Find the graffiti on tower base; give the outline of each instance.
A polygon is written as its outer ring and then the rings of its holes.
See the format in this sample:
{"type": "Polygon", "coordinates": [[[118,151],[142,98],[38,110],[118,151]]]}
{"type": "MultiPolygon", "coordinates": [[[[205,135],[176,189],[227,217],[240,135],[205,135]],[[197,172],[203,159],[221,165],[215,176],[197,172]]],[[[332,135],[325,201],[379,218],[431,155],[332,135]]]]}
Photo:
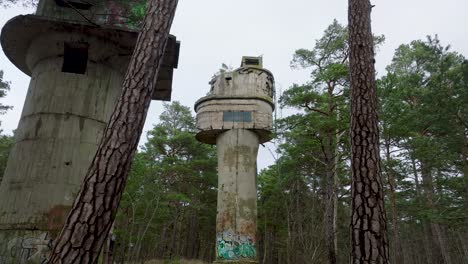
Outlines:
{"type": "Polygon", "coordinates": [[[242,235],[238,235],[233,232],[229,230],[230,231],[225,231],[217,235],[217,241],[216,252],[218,259],[232,260],[246,258],[256,258],[256,251],[254,243],[251,237],[242,235]]]}

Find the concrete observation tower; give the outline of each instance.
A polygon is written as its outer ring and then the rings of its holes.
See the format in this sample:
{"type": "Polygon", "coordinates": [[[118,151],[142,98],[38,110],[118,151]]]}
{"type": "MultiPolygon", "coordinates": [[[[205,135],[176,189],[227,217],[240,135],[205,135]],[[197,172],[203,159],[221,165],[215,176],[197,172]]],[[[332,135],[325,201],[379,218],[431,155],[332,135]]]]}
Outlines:
{"type": "Polygon", "coordinates": [[[269,141],[272,128],[272,113],[274,109],[273,97],[274,93],[274,79],[272,74],[262,67],[262,57],[243,57],[241,67],[231,72],[221,73],[210,82],[211,90],[207,96],[202,98],[196,102],[195,107],[197,114],[197,127],[200,131],[196,136],[198,140],[204,143],[217,145],[218,157],[218,186],[216,238],[216,263],[233,263],[237,264],[258,263],[256,230],[257,210],[257,166],[256,162],[259,144],[269,141]]]}
{"type": "MultiPolygon", "coordinates": [[[[61,228],[87,170],[93,158],[117,99],[121,92],[124,75],[138,35],[135,27],[124,19],[127,11],[124,4],[132,1],[94,0],[40,0],[35,15],[16,16],[3,27],[1,34],[1,45],[9,60],[31,78],[24,106],[15,137],[15,141],[0,188],[0,264],[41,262],[54,238],[61,228]]],[[[177,67],[179,44],[173,35],[168,40],[165,55],[153,100],[170,100],[171,94],[173,69],[177,67]]]]}

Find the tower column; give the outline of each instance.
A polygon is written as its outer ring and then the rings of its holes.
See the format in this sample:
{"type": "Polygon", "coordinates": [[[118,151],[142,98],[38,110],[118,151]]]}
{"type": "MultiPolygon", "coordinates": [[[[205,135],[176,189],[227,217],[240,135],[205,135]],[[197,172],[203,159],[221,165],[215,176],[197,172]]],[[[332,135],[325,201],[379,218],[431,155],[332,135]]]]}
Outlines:
{"type": "Polygon", "coordinates": [[[257,187],[256,183],[257,169],[256,163],[259,141],[258,135],[254,132],[243,129],[232,129],[221,134],[217,137],[218,161],[218,189],[217,222],[216,229],[217,237],[216,242],[218,263],[222,263],[226,261],[237,260],[241,263],[257,263],[256,221],[257,217],[257,187]]]}
{"type": "Polygon", "coordinates": [[[211,87],[210,93],[196,102],[195,107],[197,114],[197,140],[204,143],[217,145],[218,157],[218,185],[216,239],[216,263],[221,264],[227,263],[236,264],[258,263],[258,255],[256,234],[257,210],[257,157],[259,144],[271,140],[274,85],[273,74],[262,67],[262,57],[243,57],[241,67],[231,72],[223,72],[213,78],[210,83],[211,87]]]}

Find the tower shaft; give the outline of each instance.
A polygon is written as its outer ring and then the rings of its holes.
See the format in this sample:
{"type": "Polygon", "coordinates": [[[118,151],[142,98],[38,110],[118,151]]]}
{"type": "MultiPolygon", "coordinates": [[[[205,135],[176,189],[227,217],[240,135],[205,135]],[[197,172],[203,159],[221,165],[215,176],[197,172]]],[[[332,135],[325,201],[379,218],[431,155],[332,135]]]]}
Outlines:
{"type": "Polygon", "coordinates": [[[257,172],[256,160],[258,151],[259,141],[258,135],[254,132],[243,129],[233,129],[220,134],[217,138],[218,162],[218,193],[217,216],[217,223],[216,227],[217,239],[216,243],[218,259],[233,260],[238,260],[242,263],[256,262],[257,257],[256,240],[257,196],[256,180],[257,172]]]}
{"type": "Polygon", "coordinates": [[[210,83],[211,87],[210,93],[196,102],[195,107],[197,114],[197,127],[199,131],[196,136],[197,140],[209,144],[216,144],[218,152],[218,186],[216,240],[216,263],[226,263],[237,264],[258,263],[256,230],[257,226],[257,158],[259,144],[266,142],[271,139],[274,86],[274,79],[272,74],[262,67],[262,57],[243,57],[241,67],[231,72],[223,72],[213,78],[210,83]]]}

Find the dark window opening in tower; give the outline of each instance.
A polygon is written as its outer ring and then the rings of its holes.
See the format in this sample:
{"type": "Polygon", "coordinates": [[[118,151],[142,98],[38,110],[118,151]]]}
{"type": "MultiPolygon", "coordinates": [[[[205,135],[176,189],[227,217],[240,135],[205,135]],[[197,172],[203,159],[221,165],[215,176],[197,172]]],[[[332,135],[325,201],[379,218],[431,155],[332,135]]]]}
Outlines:
{"type": "Polygon", "coordinates": [[[259,59],[245,59],[245,63],[246,65],[250,65],[259,66],[260,62],[259,59]]]}
{"type": "Polygon", "coordinates": [[[84,10],[89,10],[93,5],[90,3],[86,1],[76,0],[55,0],[58,6],[63,7],[70,8],[74,8],[84,10]]]}
{"type": "Polygon", "coordinates": [[[62,72],[65,72],[79,74],[84,74],[86,73],[88,57],[88,52],[89,44],[85,42],[64,42],[64,57],[63,61],[62,72]]]}
{"type": "Polygon", "coordinates": [[[234,122],[252,122],[252,112],[248,111],[249,112],[233,111],[226,111],[224,112],[223,113],[223,121],[234,122]]]}

